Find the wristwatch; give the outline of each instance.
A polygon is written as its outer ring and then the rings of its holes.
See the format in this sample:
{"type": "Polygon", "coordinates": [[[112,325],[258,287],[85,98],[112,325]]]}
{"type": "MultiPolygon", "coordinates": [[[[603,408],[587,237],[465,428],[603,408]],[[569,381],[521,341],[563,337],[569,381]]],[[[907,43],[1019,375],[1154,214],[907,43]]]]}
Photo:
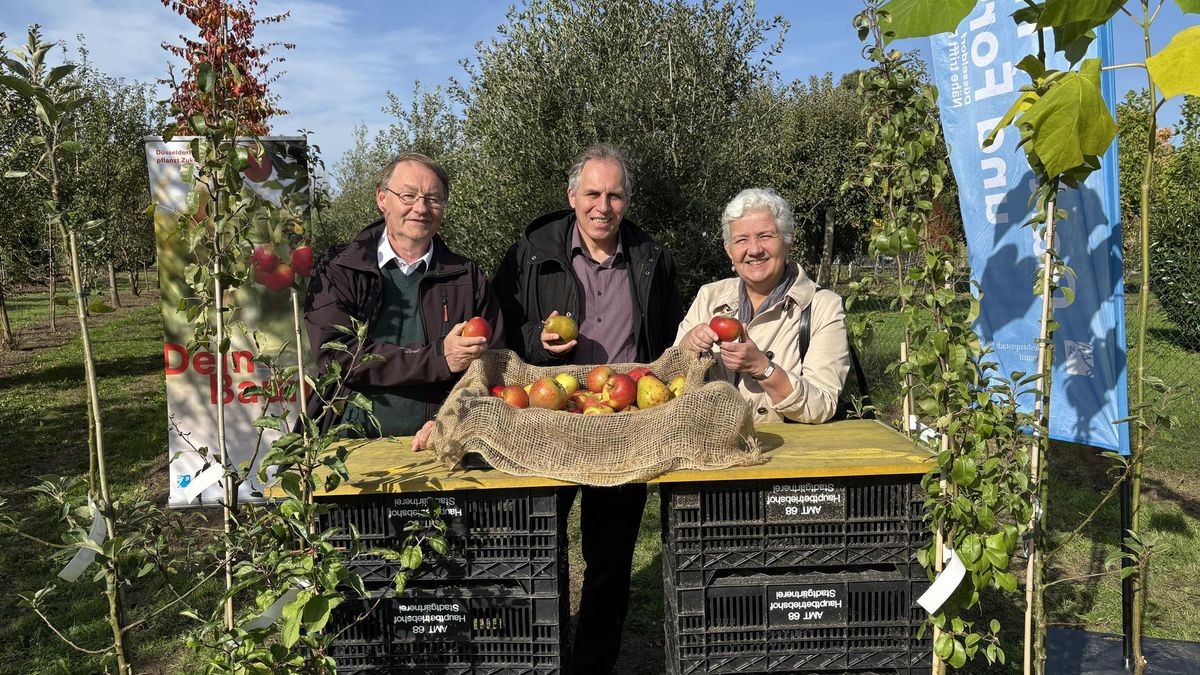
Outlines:
{"type": "Polygon", "coordinates": [[[772,376],[776,368],[775,364],[769,361],[767,366],[761,375],[751,375],[751,379],[755,381],[762,381],[766,380],[772,376]]]}

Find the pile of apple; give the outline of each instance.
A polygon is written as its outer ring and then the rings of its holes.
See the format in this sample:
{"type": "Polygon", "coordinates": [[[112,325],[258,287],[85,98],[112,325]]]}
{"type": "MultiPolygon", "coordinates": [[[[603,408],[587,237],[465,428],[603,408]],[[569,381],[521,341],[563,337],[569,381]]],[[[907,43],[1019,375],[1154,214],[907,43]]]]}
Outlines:
{"type": "Polygon", "coordinates": [[[272,246],[258,245],[250,257],[250,263],[254,270],[254,278],[256,282],[275,292],[281,292],[290,288],[297,277],[307,278],[311,274],[313,262],[313,251],[310,246],[304,245],[294,248],[287,262],[282,262],[272,246]]]}
{"type": "Polygon", "coordinates": [[[574,376],[565,372],[552,376],[545,376],[526,386],[497,384],[491,388],[491,394],[518,408],[538,408],[587,415],[610,414],[635,411],[655,407],[682,395],[684,387],[684,375],[677,375],[667,385],[647,367],[638,367],[626,374],[615,372],[611,366],[601,365],[592,368],[583,384],[574,376]]]}

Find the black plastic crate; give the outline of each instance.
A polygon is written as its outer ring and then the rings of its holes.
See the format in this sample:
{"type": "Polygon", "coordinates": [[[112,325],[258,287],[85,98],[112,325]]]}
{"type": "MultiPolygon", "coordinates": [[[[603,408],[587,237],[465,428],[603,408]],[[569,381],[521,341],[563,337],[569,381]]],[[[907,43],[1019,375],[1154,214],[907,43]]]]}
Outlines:
{"type": "Polygon", "coordinates": [[[915,560],[916,551],[929,542],[931,533],[924,519],[924,494],[917,475],[795,480],[729,481],[662,485],[663,561],[671,582],[679,588],[701,588],[727,571],[793,571],[860,566],[884,567],[916,576],[920,569],[915,560]]]}
{"type": "MultiPolygon", "coordinates": [[[[468,490],[421,493],[384,494],[326,498],[337,507],[319,518],[321,528],[337,527],[342,531],[333,538],[333,542],[349,542],[351,524],[358,529],[361,540],[368,546],[384,546],[399,550],[404,538],[404,527],[427,509],[430,498],[442,506],[442,513],[448,524],[447,539],[450,551],[445,555],[427,555],[426,563],[410,580],[410,584],[420,586],[427,582],[504,580],[521,583],[524,593],[557,592],[566,558],[565,522],[559,522],[555,488],[500,490],[468,490]]],[[[399,568],[397,564],[377,557],[361,556],[352,561],[352,568],[371,589],[389,585],[399,568]]]]}
{"type": "Polygon", "coordinates": [[[409,675],[428,673],[471,673],[479,675],[534,674],[556,675],[562,672],[569,625],[568,598],[564,595],[528,596],[512,585],[447,586],[437,589],[408,589],[400,597],[392,594],[345,603],[336,609],[326,630],[338,636],[329,654],[337,661],[337,673],[402,673],[409,675]],[[354,623],[364,613],[366,618],[354,623]]]}
{"type": "Polygon", "coordinates": [[[930,583],[906,578],[898,572],[859,572],[735,576],[720,579],[705,589],[679,589],[665,583],[668,672],[677,675],[732,673],[867,673],[928,673],[931,666],[931,643],[928,637],[916,638],[926,614],[915,602],[930,583]]]}

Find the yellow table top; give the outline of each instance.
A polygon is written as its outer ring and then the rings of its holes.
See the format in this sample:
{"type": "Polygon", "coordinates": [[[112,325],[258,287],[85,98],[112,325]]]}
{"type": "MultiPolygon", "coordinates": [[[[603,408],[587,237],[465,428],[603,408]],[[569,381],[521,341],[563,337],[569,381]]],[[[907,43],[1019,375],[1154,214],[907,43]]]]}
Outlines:
{"type": "MultiPolygon", "coordinates": [[[[763,444],[765,464],[712,471],[684,470],[667,473],[649,482],[656,483],[832,477],[909,474],[924,474],[935,464],[933,456],[917,447],[902,434],[879,422],[862,420],[849,420],[819,425],[769,424],[755,428],[759,441],[763,444]]],[[[474,489],[524,488],[562,486],[571,484],[547,478],[513,476],[494,470],[451,470],[440,464],[429,452],[413,453],[409,437],[363,441],[350,455],[346,463],[352,479],[330,492],[318,493],[322,496],[474,489]]]]}

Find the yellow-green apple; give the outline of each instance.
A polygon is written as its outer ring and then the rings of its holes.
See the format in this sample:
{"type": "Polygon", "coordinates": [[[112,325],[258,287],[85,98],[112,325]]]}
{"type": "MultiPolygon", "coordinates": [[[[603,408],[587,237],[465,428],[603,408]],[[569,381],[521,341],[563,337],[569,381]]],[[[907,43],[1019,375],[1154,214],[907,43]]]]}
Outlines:
{"type": "Polygon", "coordinates": [[[683,395],[685,384],[685,377],[682,375],[677,375],[672,379],[668,385],[668,387],[672,394],[676,398],[683,395]]]}
{"type": "Polygon", "coordinates": [[[576,322],[571,316],[562,314],[549,317],[543,322],[544,332],[557,334],[559,338],[553,342],[556,344],[564,344],[570,342],[578,337],[578,327],[576,322]]]}
{"type": "Polygon", "coordinates": [[[562,386],[569,396],[580,390],[580,383],[578,379],[569,373],[564,372],[556,375],[555,376],[556,381],[562,386]]]}
{"type": "Polygon", "coordinates": [[[671,393],[669,389],[663,382],[653,375],[645,375],[637,382],[637,407],[644,410],[665,403],[671,399],[671,393]]]}

